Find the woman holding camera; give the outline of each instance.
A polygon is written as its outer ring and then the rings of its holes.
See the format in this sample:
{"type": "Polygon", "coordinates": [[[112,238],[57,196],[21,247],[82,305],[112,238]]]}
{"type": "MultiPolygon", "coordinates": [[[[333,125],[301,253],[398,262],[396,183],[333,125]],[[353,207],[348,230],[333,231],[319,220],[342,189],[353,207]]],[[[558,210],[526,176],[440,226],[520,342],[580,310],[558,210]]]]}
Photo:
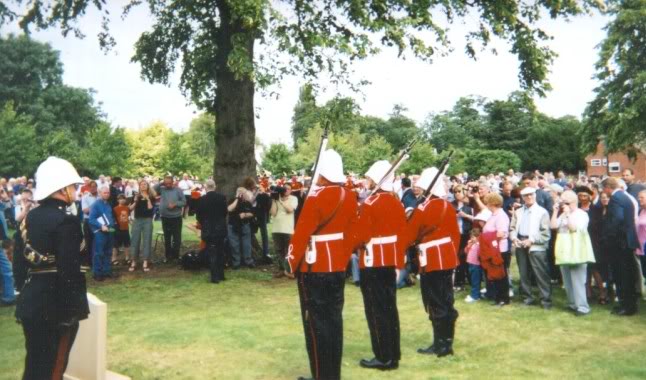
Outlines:
{"type": "Polygon", "coordinates": [[[129,207],[131,211],[134,211],[134,220],[132,230],[132,261],[129,270],[131,272],[135,271],[140,250],[140,243],[143,239],[143,271],[147,273],[150,269],[149,262],[151,250],[153,227],[153,215],[154,201],[156,197],[156,193],[145,180],[141,180],[138,185],[139,193],[135,194],[133,202],[129,207]]]}
{"type": "Polygon", "coordinates": [[[251,222],[254,217],[252,202],[253,198],[253,193],[244,187],[239,187],[236,192],[236,197],[228,206],[229,215],[228,234],[229,245],[231,249],[233,269],[239,269],[243,259],[245,265],[251,268],[255,267],[251,252],[251,222]]]}
{"type": "Polygon", "coordinates": [[[272,234],[274,245],[275,253],[278,260],[279,270],[279,276],[284,275],[293,279],[294,275],[290,273],[290,269],[287,263],[286,258],[290,241],[294,231],[294,213],[298,205],[298,200],[295,196],[291,195],[291,186],[287,183],[284,187],[276,189],[270,212],[273,219],[272,230],[272,234]]]}

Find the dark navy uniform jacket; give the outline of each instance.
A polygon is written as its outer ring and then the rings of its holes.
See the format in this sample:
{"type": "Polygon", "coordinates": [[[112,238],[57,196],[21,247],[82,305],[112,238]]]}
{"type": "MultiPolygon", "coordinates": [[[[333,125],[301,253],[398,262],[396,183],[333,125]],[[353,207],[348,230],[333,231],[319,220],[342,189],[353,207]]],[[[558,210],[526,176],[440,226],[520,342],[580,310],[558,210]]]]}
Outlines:
{"type": "Polygon", "coordinates": [[[62,201],[53,199],[46,199],[36,208],[27,215],[27,239],[32,248],[40,253],[55,257],[55,263],[36,266],[28,262],[31,267],[29,277],[21,292],[17,303],[16,316],[19,321],[27,320],[68,325],[87,318],[89,311],[86,293],[86,282],[84,274],[81,270],[81,252],[82,232],[81,225],[77,217],[66,213],[66,203],[62,201]]]}

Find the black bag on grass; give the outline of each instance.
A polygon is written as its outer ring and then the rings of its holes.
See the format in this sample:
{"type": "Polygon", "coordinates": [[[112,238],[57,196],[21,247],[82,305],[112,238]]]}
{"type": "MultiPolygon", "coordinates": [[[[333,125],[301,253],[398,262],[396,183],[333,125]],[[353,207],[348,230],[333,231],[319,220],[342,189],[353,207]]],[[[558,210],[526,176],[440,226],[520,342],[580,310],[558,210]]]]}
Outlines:
{"type": "Polygon", "coordinates": [[[187,270],[198,270],[203,268],[208,267],[208,259],[206,254],[206,250],[199,251],[195,250],[189,250],[181,257],[180,262],[182,269],[187,270]]]}

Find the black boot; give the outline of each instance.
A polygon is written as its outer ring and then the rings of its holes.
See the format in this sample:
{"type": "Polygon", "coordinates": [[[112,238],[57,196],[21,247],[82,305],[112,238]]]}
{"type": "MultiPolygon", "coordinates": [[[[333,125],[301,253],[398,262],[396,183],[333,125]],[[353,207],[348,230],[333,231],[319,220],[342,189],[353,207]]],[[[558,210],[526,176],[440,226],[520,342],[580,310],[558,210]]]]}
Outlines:
{"type": "Polygon", "coordinates": [[[384,362],[381,361],[376,358],[370,359],[372,360],[362,359],[360,362],[360,366],[364,368],[372,369],[387,370],[398,369],[398,361],[391,360],[384,362]]]}
{"type": "Polygon", "coordinates": [[[426,348],[420,348],[416,351],[421,354],[431,355],[435,355],[436,351],[439,346],[438,341],[439,338],[438,333],[439,335],[438,328],[438,322],[434,321],[432,321],[433,337],[433,341],[432,345],[426,348]]]}
{"type": "Polygon", "coordinates": [[[452,349],[454,330],[454,322],[445,320],[440,323],[440,338],[438,343],[439,347],[435,350],[435,354],[439,357],[445,357],[443,356],[453,355],[453,347],[452,349]]]}

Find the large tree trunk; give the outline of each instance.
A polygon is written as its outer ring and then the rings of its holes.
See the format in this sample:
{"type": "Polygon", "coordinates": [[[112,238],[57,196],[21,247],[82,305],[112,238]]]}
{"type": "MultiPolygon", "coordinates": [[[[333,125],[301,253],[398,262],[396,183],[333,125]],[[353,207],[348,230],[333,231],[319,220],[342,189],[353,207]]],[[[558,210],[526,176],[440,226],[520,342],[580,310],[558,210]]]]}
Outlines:
{"type": "Polygon", "coordinates": [[[217,122],[215,134],[216,148],[216,155],[214,165],[214,177],[219,190],[230,199],[234,197],[236,188],[241,186],[243,179],[249,175],[255,179],[256,173],[255,146],[254,101],[254,83],[252,79],[245,77],[237,80],[227,65],[227,61],[232,50],[232,37],[237,34],[238,38],[243,38],[250,62],[253,60],[253,51],[255,39],[253,31],[243,29],[239,20],[232,20],[229,8],[226,1],[217,1],[220,14],[220,25],[217,37],[216,72],[216,80],[217,86],[214,107],[217,122]]]}

